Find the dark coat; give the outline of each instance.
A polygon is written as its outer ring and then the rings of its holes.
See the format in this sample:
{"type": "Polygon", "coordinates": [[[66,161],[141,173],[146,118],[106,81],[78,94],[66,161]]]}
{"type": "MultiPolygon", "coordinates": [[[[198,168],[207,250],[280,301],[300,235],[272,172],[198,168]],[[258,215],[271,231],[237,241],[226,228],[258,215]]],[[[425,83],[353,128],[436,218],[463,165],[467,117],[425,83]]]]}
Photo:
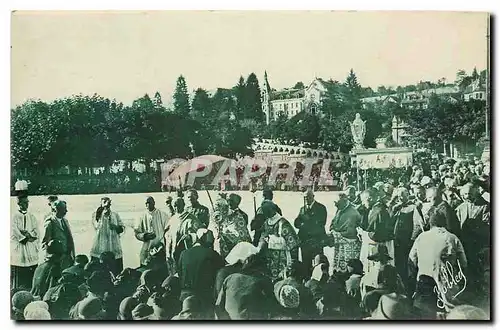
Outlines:
{"type": "Polygon", "coordinates": [[[73,265],[75,256],[75,249],[74,242],[68,220],[64,217],[63,221],[65,225],[65,228],[62,227],[57,219],[52,215],[45,220],[44,227],[44,235],[42,239],[42,248],[46,248],[47,244],[52,240],[56,240],[60,242],[62,246],[63,255],[61,261],[61,268],[65,269],[73,265]]]}
{"type": "Polygon", "coordinates": [[[368,213],[368,225],[366,231],[370,233],[368,234],[371,239],[376,242],[382,242],[389,241],[394,239],[394,221],[390,216],[387,209],[386,205],[380,202],[377,202],[368,213]]]}
{"type": "Polygon", "coordinates": [[[330,231],[335,231],[340,233],[344,237],[350,239],[355,239],[357,236],[357,232],[356,228],[361,225],[362,218],[359,212],[352,205],[348,205],[347,207],[342,210],[338,210],[330,226],[330,231]]]}
{"type": "Polygon", "coordinates": [[[277,307],[273,294],[273,285],[269,278],[255,274],[235,273],[228,276],[224,281],[220,292],[216,302],[216,313],[220,319],[243,320],[258,320],[267,319],[269,313],[277,307]]]}
{"type": "Polygon", "coordinates": [[[327,215],[327,211],[325,206],[315,201],[310,208],[305,206],[301,207],[299,214],[294,222],[294,226],[299,229],[298,236],[300,240],[303,244],[312,244],[312,241],[317,242],[322,240],[326,237],[325,228],[327,215]]]}
{"type": "Polygon", "coordinates": [[[34,296],[38,296],[43,298],[47,291],[52,287],[56,286],[58,281],[61,276],[61,268],[59,262],[50,259],[37,266],[33,278],[33,282],[31,292],[34,296]]]}
{"type": "Polygon", "coordinates": [[[181,286],[182,290],[191,292],[197,295],[202,299],[208,299],[213,301],[213,297],[216,275],[219,270],[224,266],[224,262],[221,256],[212,249],[202,246],[195,246],[182,252],[179,259],[179,275],[181,282],[181,286]]]}

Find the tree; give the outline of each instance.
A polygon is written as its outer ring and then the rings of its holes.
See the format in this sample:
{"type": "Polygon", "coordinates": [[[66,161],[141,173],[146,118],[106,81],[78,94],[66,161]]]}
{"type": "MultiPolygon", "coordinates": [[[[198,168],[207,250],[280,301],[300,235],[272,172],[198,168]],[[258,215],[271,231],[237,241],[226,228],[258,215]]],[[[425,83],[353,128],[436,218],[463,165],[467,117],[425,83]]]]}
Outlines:
{"type": "Polygon", "coordinates": [[[238,84],[234,87],[236,99],[236,112],[235,114],[237,119],[241,119],[245,118],[246,110],[246,98],[245,100],[246,92],[246,87],[244,78],[241,75],[238,82],[238,84]]]}
{"type": "Polygon", "coordinates": [[[245,109],[246,113],[244,117],[248,119],[254,119],[258,121],[264,121],[264,115],[262,111],[261,97],[261,93],[258,80],[255,74],[251,73],[248,77],[246,82],[245,89],[245,109]]]}
{"type": "Polygon", "coordinates": [[[300,81],[296,83],[293,88],[296,89],[304,89],[305,87],[303,82],[301,81],[300,81]]]}
{"type": "Polygon", "coordinates": [[[159,92],[157,91],[154,96],[153,103],[156,109],[157,108],[163,108],[163,104],[161,96],[159,92]]]}
{"type": "Polygon", "coordinates": [[[192,118],[198,121],[202,121],[213,115],[212,103],[207,91],[199,87],[195,92],[191,107],[192,109],[192,118]]]}
{"type": "Polygon", "coordinates": [[[184,116],[188,116],[190,112],[189,96],[186,83],[185,78],[181,75],[177,80],[176,88],[173,96],[174,102],[174,111],[179,114],[184,116]]]}
{"type": "Polygon", "coordinates": [[[343,94],[347,107],[353,109],[353,110],[361,108],[362,105],[360,101],[361,95],[362,90],[360,85],[357,80],[357,77],[352,68],[348,75],[344,84],[345,89],[343,94]]]}
{"type": "Polygon", "coordinates": [[[471,75],[472,81],[474,81],[478,79],[479,77],[479,75],[475,66],[474,68],[471,75]]]}
{"type": "Polygon", "coordinates": [[[388,91],[386,87],[382,85],[377,88],[377,92],[380,96],[387,95],[388,93],[388,91]]]}

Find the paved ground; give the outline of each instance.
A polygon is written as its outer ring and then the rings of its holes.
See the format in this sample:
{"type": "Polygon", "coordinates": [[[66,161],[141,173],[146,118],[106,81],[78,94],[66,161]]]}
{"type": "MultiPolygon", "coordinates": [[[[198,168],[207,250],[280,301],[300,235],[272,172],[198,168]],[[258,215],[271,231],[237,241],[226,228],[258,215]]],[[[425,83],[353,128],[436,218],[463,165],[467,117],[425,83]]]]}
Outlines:
{"type": "MultiPolygon", "coordinates": [[[[166,210],[165,201],[168,193],[154,193],[148,194],[143,193],[139,194],[107,194],[112,200],[113,211],[118,212],[127,227],[122,237],[122,244],[124,252],[124,267],[137,267],[139,260],[140,242],[135,238],[131,227],[145,209],[145,198],[150,195],[154,197],[160,209],[166,210]]],[[[105,195],[69,195],[59,197],[68,203],[68,212],[67,216],[74,236],[77,254],[88,254],[92,245],[94,230],[91,224],[91,216],[100,203],[100,198],[105,195]]],[[[284,192],[276,191],[274,200],[281,208],[286,219],[293,222],[303,203],[302,193],[296,192],[284,192]]],[[[42,217],[49,212],[46,196],[31,196],[30,201],[30,210],[36,217],[42,227],[42,217]]],[[[337,198],[339,192],[316,192],[316,200],[326,206],[328,211],[327,226],[335,214],[334,202],[337,198]]],[[[241,209],[247,213],[252,220],[254,214],[252,193],[247,191],[235,192],[242,196],[241,209]]],[[[206,191],[200,191],[200,202],[211,210],[209,199],[206,191]]],[[[11,212],[17,210],[16,199],[14,196],[11,200],[11,212]]],[[[262,201],[262,195],[258,191],[256,195],[257,205],[262,201]]],[[[217,192],[211,191],[210,194],[214,202],[217,197],[217,192]]]]}

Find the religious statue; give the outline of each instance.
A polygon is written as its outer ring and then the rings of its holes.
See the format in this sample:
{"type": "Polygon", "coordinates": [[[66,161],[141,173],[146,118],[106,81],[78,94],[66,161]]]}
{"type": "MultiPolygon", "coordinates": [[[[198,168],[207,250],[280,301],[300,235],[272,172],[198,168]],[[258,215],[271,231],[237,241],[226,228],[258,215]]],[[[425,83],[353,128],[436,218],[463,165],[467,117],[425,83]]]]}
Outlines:
{"type": "Polygon", "coordinates": [[[363,144],[366,132],[366,121],[362,120],[359,113],[356,113],[356,117],[354,121],[351,123],[350,122],[352,137],[353,135],[354,149],[364,149],[364,148],[363,144]]]}

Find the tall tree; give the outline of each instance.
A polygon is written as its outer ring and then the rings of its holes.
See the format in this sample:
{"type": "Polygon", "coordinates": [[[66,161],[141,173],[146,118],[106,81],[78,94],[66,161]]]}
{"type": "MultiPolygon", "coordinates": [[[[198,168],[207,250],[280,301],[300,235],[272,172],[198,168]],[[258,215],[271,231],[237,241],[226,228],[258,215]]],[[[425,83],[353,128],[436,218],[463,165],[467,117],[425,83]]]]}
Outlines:
{"type": "Polygon", "coordinates": [[[255,73],[251,73],[248,77],[246,83],[245,89],[245,93],[246,113],[245,118],[250,119],[254,119],[258,121],[264,121],[264,115],[262,111],[261,97],[261,93],[257,77],[255,73]]]}
{"type": "Polygon", "coordinates": [[[345,96],[346,106],[352,109],[357,109],[361,108],[361,104],[360,100],[362,93],[362,89],[357,79],[357,77],[352,68],[349,73],[344,84],[345,88],[344,94],[345,96]]]}
{"type": "Polygon", "coordinates": [[[195,92],[194,97],[192,103],[192,118],[199,121],[205,120],[208,117],[212,116],[213,111],[212,106],[211,100],[206,90],[202,89],[203,88],[198,88],[195,92]]]}
{"type": "Polygon", "coordinates": [[[184,77],[181,74],[177,80],[176,88],[173,96],[174,102],[174,111],[179,114],[184,116],[188,116],[190,112],[189,96],[186,82],[184,77]]]}
{"type": "Polygon", "coordinates": [[[234,88],[235,92],[236,100],[236,112],[235,114],[237,119],[241,119],[245,118],[246,108],[245,110],[246,104],[246,88],[245,81],[243,77],[244,76],[240,76],[238,83],[234,88]]]}
{"type": "Polygon", "coordinates": [[[479,77],[479,75],[475,66],[472,72],[471,77],[473,81],[477,80],[479,77]]]}

